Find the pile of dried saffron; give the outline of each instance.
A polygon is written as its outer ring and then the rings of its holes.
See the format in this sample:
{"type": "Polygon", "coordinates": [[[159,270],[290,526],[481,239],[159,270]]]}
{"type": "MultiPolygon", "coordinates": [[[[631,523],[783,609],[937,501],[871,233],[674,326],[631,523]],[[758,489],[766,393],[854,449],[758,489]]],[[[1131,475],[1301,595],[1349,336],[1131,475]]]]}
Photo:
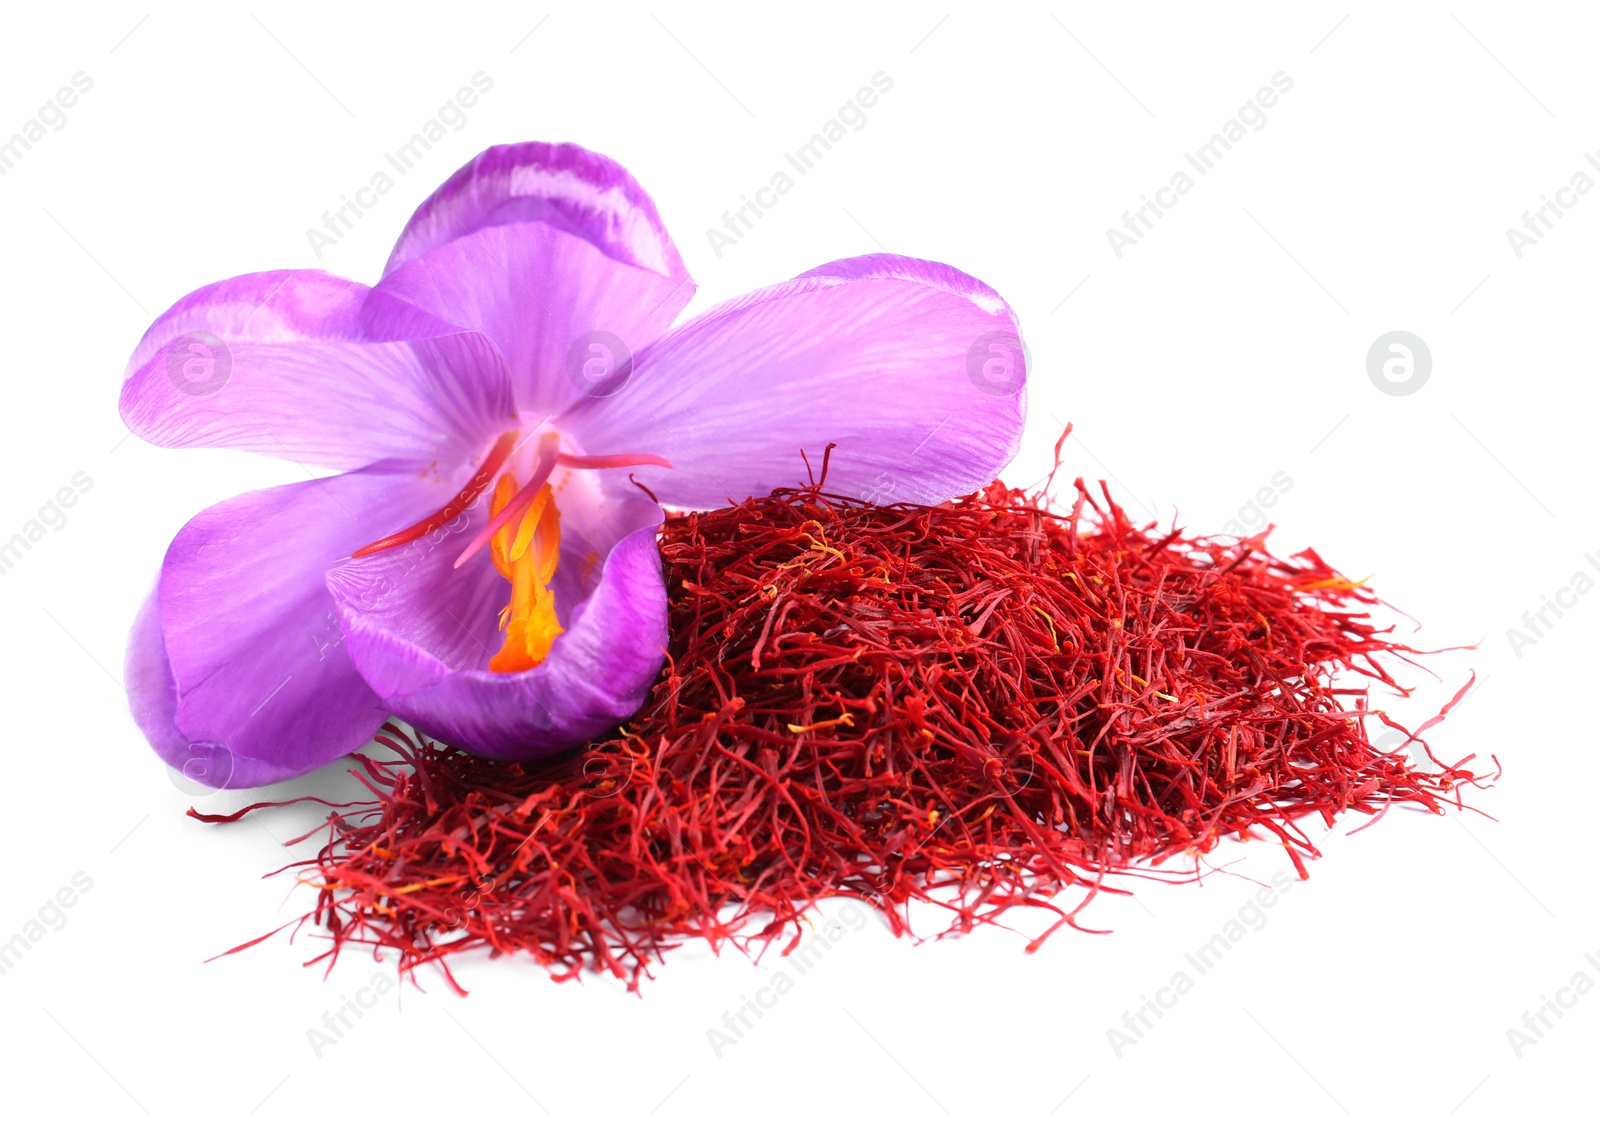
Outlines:
{"type": "Polygon", "coordinates": [[[1223,835],[1279,838],[1299,869],[1316,850],[1294,819],[1413,803],[1436,812],[1483,778],[1460,764],[1421,771],[1402,747],[1385,753],[1368,740],[1368,724],[1412,734],[1369,708],[1365,688],[1336,688],[1341,673],[1400,689],[1389,667],[1417,655],[1370,618],[1381,603],[1309,550],[1281,561],[1257,538],[1198,539],[1133,524],[1101,486],[1102,505],[1080,483],[1070,515],[1050,513],[1045,498],[999,485],[948,505],[880,507],[806,488],[669,519],[661,536],[671,609],[670,660],[640,715],[619,734],[563,760],[514,764],[460,754],[388,725],[379,738],[395,759],[358,758],[373,798],[329,814],[329,842],[307,866],[321,893],[313,918],[332,934],[325,961],[353,942],[397,950],[405,968],[475,948],[530,955],[559,979],[602,967],[636,986],[648,964],[688,937],[744,945],[799,938],[802,916],[822,897],[844,894],[872,903],[901,934],[910,901],[934,902],[952,911],[950,931],[964,931],[1024,904],[1053,911],[1058,919],[1030,947],[1076,915],[1107,878],[1189,854],[1189,877],[1223,835]]]}

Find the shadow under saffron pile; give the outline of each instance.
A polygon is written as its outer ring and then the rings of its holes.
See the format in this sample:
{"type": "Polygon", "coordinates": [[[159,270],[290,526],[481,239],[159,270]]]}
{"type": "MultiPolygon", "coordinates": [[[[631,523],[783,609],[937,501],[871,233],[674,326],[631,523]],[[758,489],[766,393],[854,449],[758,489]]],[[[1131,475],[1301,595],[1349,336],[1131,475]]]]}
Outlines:
{"type": "Polygon", "coordinates": [[[313,918],[332,935],[322,962],[352,943],[396,950],[405,968],[475,948],[527,953],[559,978],[602,967],[636,986],[647,965],[687,937],[758,946],[800,938],[803,915],[822,897],[844,894],[872,903],[901,934],[913,900],[951,909],[948,931],[965,931],[1022,905],[1056,914],[1030,949],[1081,911],[1107,878],[1189,855],[1173,881],[1198,875],[1198,858],[1229,834],[1280,839],[1301,874],[1316,849],[1295,819],[1414,804],[1437,812],[1483,778],[1460,763],[1417,768],[1405,745],[1386,753],[1368,740],[1368,725],[1417,737],[1450,708],[1411,733],[1369,707],[1365,689],[1335,684],[1344,672],[1400,690],[1391,668],[1418,654],[1371,617],[1385,606],[1310,550],[1282,561],[1255,539],[1196,539],[1132,523],[1104,490],[1096,501],[1080,481],[1070,514],[1051,513],[1045,496],[994,486],[949,505],[880,507],[806,488],[667,520],[661,541],[671,609],[670,659],[639,716],[620,733],[562,760],[514,764],[468,756],[387,725],[379,737],[394,759],[357,758],[373,798],[330,813],[328,844],[304,867],[321,892],[313,918]]]}

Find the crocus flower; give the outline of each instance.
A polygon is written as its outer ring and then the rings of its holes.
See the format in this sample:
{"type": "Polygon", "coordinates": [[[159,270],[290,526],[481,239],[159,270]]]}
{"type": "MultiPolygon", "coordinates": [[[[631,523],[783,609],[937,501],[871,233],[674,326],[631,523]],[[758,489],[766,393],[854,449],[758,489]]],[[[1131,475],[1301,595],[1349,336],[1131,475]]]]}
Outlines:
{"type": "Polygon", "coordinates": [[[194,291],[157,319],[132,356],[121,396],[122,417],[136,434],[163,447],[239,447],[339,473],[242,495],[200,512],[174,538],[132,632],[125,671],[135,717],[157,753],[186,774],[222,786],[253,786],[291,777],[361,747],[390,714],[476,753],[509,759],[549,755],[599,735],[635,713],[663,660],[668,609],[655,533],[664,513],[630,478],[668,505],[704,509],[801,480],[801,455],[835,442],[828,487],[878,501],[937,502],[986,484],[1016,451],[1023,417],[1021,347],[1013,314],[993,290],[948,266],[885,254],[834,262],[672,326],[695,288],[649,197],[620,165],[577,146],[532,143],[490,148],[456,173],[412,215],[375,287],[306,269],[244,275],[194,291]]]}

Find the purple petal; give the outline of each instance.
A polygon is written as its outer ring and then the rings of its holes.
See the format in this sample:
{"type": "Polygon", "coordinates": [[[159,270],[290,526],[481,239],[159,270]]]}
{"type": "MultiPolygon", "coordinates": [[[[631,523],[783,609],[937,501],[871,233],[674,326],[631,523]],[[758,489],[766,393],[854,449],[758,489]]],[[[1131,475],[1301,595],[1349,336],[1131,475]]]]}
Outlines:
{"type": "Polygon", "coordinates": [[[530,143],[492,148],[461,169],[418,209],[398,242],[378,288],[455,324],[483,332],[497,344],[510,366],[519,409],[546,415],[558,412],[582,396],[607,393],[611,374],[624,379],[630,357],[665,331],[694,294],[694,286],[649,197],[620,165],[577,146],[530,143]]]}
{"type": "Polygon", "coordinates": [[[396,244],[383,275],[455,239],[489,227],[515,223],[542,222],[583,239],[613,259],[659,274],[676,282],[688,281],[688,274],[652,200],[624,168],[608,158],[573,144],[526,143],[490,147],[456,172],[416,210],[396,244]]]}
{"type": "Polygon", "coordinates": [[[520,674],[489,673],[488,660],[502,642],[496,619],[510,592],[484,552],[456,570],[451,562],[473,534],[465,524],[436,546],[410,554],[382,553],[341,564],[327,575],[354,664],[392,712],[431,736],[484,755],[510,759],[536,758],[567,750],[610,729],[636,712],[660,668],[667,639],[665,591],[655,536],[662,511],[638,495],[611,499],[594,511],[572,504],[557,493],[562,510],[562,553],[555,586],[558,615],[565,628],[544,663],[520,674]]]}
{"type": "Polygon", "coordinates": [[[936,503],[986,485],[1018,449],[1025,411],[1025,360],[1016,320],[1003,300],[984,284],[948,266],[896,256],[876,255],[836,262],[715,308],[672,331],[640,356],[626,389],[610,399],[581,402],[556,423],[591,451],[650,451],[675,463],[672,472],[646,466],[637,474],[666,504],[705,509],[804,481],[803,449],[817,470],[826,444],[835,442],[827,489],[877,502],[936,503]]]}
{"type": "Polygon", "coordinates": [[[349,469],[380,462],[416,468],[476,458],[487,440],[510,425],[514,404],[503,362],[488,338],[447,324],[392,297],[318,271],[279,271],[240,276],[199,289],[174,305],[151,326],[132,357],[120,399],[123,418],[136,434],[161,446],[242,448],[326,467],[349,469]]]}
{"type": "Polygon", "coordinates": [[[354,549],[444,504],[449,487],[424,483],[412,475],[348,474],[249,493],[205,510],[182,529],[170,546],[156,587],[134,625],[126,661],[127,685],[136,721],[163,760],[194,778],[197,761],[207,782],[229,787],[254,786],[293,777],[364,745],[388,714],[352,665],[324,579],[327,568],[354,549]]]}

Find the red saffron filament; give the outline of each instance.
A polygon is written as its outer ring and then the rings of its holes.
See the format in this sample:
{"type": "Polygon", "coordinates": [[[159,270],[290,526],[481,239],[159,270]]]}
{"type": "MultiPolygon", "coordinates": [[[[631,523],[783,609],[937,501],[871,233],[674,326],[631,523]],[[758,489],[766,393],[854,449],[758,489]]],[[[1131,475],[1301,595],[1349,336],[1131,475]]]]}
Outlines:
{"type": "Polygon", "coordinates": [[[1079,915],[1120,874],[1189,881],[1225,835],[1280,842],[1303,877],[1318,848],[1298,821],[1409,804],[1438,813],[1490,777],[1435,758],[1423,737],[1465,694],[1413,731],[1390,720],[1343,673],[1404,692],[1395,671],[1423,654],[1393,637],[1380,599],[1308,550],[1280,560],[1256,538],[1205,538],[1133,523],[1101,485],[1098,500],[1079,480],[1070,513],[1052,512],[1047,497],[995,485],[945,506],[875,506],[808,486],[714,511],[670,516],[660,535],[670,614],[669,660],[634,722],[566,758],[517,764],[469,756],[388,724],[377,738],[393,758],[356,757],[369,798],[335,808],[326,818],[327,842],[305,866],[331,945],[311,962],[334,961],[347,944],[393,950],[406,970],[475,949],[527,955],[559,980],[600,968],[637,987],[651,965],[686,939],[792,951],[820,899],[843,894],[877,907],[897,934],[909,931],[908,905],[922,901],[947,913],[943,933],[963,933],[1021,906],[1056,914],[1029,951],[1062,925],[1088,930],[1079,915]],[[1388,729],[1410,739],[1391,751],[1372,741],[1388,729]]]}
{"type": "Polygon", "coordinates": [[[409,527],[358,549],[351,554],[352,558],[358,558],[403,545],[433,532],[447,524],[471,506],[493,480],[495,475],[514,447],[520,432],[510,431],[501,435],[476,473],[455,497],[436,513],[409,527]]]}
{"type": "Polygon", "coordinates": [[[649,465],[673,470],[673,464],[662,456],[645,453],[631,453],[595,456],[569,454],[562,451],[557,459],[559,465],[577,469],[610,469],[649,465]]]}

